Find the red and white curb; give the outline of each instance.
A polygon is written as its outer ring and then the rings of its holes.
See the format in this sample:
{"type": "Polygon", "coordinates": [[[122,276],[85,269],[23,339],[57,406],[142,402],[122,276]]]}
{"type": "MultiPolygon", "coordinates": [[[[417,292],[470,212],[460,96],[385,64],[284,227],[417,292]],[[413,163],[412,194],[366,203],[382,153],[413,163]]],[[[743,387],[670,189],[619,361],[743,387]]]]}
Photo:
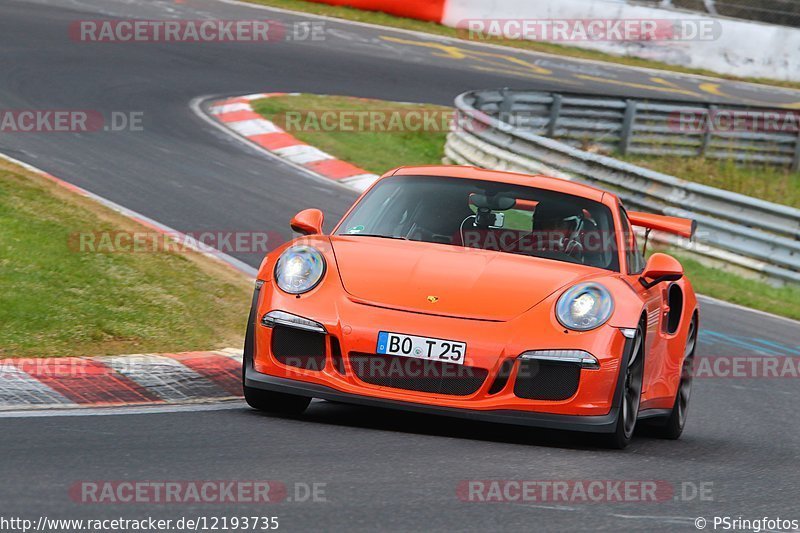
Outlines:
{"type": "Polygon", "coordinates": [[[251,101],[278,96],[295,96],[300,93],[259,93],[220,100],[212,103],[209,110],[210,115],[228,130],[281,158],[319,177],[336,181],[361,193],[372,184],[379,176],[368,172],[348,162],[337,159],[333,156],[301,141],[254,111],[251,105],[251,101]]]}
{"type": "Polygon", "coordinates": [[[233,349],[215,351],[87,357],[39,358],[13,358],[0,360],[0,411],[27,409],[40,409],[137,405],[169,405],[215,401],[242,398],[241,371],[242,351],[233,349]]]}

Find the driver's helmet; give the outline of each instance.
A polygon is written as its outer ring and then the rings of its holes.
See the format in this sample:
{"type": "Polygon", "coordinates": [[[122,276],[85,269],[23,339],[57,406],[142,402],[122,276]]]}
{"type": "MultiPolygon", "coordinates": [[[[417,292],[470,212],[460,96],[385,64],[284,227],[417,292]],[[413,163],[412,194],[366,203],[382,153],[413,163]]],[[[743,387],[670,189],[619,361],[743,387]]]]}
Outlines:
{"type": "Polygon", "coordinates": [[[540,235],[543,240],[550,241],[559,238],[566,238],[571,236],[579,227],[580,218],[574,206],[550,202],[542,202],[537,205],[533,219],[533,230],[535,234],[540,235]]]}

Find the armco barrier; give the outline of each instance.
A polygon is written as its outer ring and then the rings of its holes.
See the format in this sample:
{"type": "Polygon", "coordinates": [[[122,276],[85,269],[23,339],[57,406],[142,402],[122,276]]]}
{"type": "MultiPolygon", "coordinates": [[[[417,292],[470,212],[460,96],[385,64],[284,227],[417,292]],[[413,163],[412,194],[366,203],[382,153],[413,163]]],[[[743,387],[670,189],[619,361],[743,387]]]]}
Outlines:
{"type": "Polygon", "coordinates": [[[575,147],[591,144],[594,148],[606,152],[619,152],[623,154],[695,156],[768,164],[789,167],[793,170],[800,168],[800,111],[794,110],[730,105],[720,106],[708,104],[598,96],[570,93],[557,93],[502,90],[478,95],[480,109],[498,115],[501,120],[515,125],[526,131],[558,139],[575,147]]]}
{"type": "Polygon", "coordinates": [[[800,210],[694,183],[639,167],[605,156],[584,151],[500,120],[501,108],[510,113],[523,99],[504,104],[502,90],[467,92],[456,99],[458,126],[449,134],[445,151],[447,159],[458,164],[467,164],[490,168],[534,173],[541,172],[600,186],[616,193],[629,208],[677,216],[694,218],[699,223],[694,245],[673,238],[673,244],[690,248],[694,252],[758,273],[774,284],[800,283],[800,210]]]}

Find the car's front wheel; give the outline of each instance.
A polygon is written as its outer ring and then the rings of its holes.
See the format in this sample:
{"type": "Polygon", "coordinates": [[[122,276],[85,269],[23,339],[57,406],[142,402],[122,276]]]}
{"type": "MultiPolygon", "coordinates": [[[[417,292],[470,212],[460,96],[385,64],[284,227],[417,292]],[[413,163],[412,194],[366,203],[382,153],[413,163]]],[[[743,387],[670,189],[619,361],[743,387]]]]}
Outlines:
{"type": "Polygon", "coordinates": [[[267,412],[290,415],[298,415],[305,411],[310,403],[311,398],[269,391],[265,391],[244,386],[244,396],[247,404],[256,409],[267,412]]]}
{"type": "Polygon", "coordinates": [[[632,341],[632,346],[624,368],[621,369],[623,382],[618,417],[614,432],[604,436],[603,444],[607,447],[617,449],[625,449],[632,439],[636,425],[642,392],[645,348],[644,337],[644,326],[640,324],[632,341]]]}
{"type": "Polygon", "coordinates": [[[248,405],[259,410],[279,414],[295,415],[303,413],[310,403],[310,398],[252,388],[245,385],[247,369],[251,366],[254,355],[255,342],[254,333],[259,288],[256,288],[254,294],[248,321],[244,346],[241,377],[244,397],[248,405]]]}

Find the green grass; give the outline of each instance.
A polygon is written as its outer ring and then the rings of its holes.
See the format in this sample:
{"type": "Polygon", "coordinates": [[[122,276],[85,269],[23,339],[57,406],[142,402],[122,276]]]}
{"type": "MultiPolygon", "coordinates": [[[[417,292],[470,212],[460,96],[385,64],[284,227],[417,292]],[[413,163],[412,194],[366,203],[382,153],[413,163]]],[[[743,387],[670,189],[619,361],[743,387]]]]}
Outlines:
{"type": "MultiPolygon", "coordinates": [[[[406,134],[389,133],[309,132],[292,131],[296,137],[339,158],[379,174],[398,165],[438,164],[442,159],[445,136],[442,132],[406,134]]],[[[800,320],[800,287],[779,288],[704,265],[685,253],[666,250],[681,260],[687,275],[698,292],[723,300],[800,320]]],[[[372,110],[396,109],[397,103],[338,96],[303,95],[283,96],[260,100],[254,103],[256,110],[269,119],[278,118],[279,123],[288,111],[372,110]]],[[[749,194],[760,191],[769,196],[769,186],[776,186],[766,177],[770,174],[747,173],[733,166],[730,171],[743,189],[748,182],[742,177],[746,175],[757,185],[747,185],[748,190],[740,190],[749,194]]],[[[693,163],[679,159],[661,169],[684,177],[683,167],[693,163]]],[[[690,175],[700,181],[714,177],[704,176],[701,169],[690,175]]],[[[785,191],[794,190],[797,195],[797,182],[788,181],[785,191]]],[[[413,106],[439,111],[448,109],[434,106],[413,106]]],[[[734,182],[734,177],[721,174],[719,179],[734,182]]],[[[789,193],[784,191],[783,196],[789,199],[789,193]]],[[[781,200],[780,195],[774,195],[774,199],[781,200]]],[[[722,184],[712,181],[716,187],[722,184]]]]}
{"type": "MultiPolygon", "coordinates": [[[[492,40],[491,43],[503,46],[569,57],[614,63],[629,66],[649,68],[673,72],[708,76],[716,78],[756,83],[791,88],[800,89],[800,83],[796,82],[758,78],[746,78],[717,73],[704,69],[689,68],[631,56],[617,56],[597,51],[549,43],[524,40],[492,40]]],[[[361,22],[455,38],[460,37],[456,29],[425,21],[395,16],[380,12],[366,11],[344,6],[334,6],[301,0],[244,0],[252,3],[267,6],[361,22]]]]}
{"type": "Polygon", "coordinates": [[[246,279],[213,260],[195,254],[179,253],[97,253],[75,251],[69,240],[75,232],[120,231],[149,231],[143,227],[87,199],[76,195],[18,167],[0,162],[0,322],[0,357],[92,355],[210,349],[240,345],[251,293],[246,279]]]}
{"type": "MultiPolygon", "coordinates": [[[[443,128],[436,127],[431,131],[399,131],[395,129],[389,133],[380,131],[380,126],[362,128],[366,131],[353,131],[347,124],[347,113],[357,111],[364,116],[368,113],[377,113],[381,117],[386,117],[387,128],[392,116],[410,117],[409,112],[422,113],[438,118],[449,116],[452,110],[447,107],[430,105],[406,104],[350,97],[302,94],[298,96],[273,97],[256,101],[253,105],[257,112],[284,127],[288,120],[288,131],[297,138],[335,156],[379,175],[399,165],[424,165],[441,163],[447,133],[446,123],[443,128]],[[338,131],[320,131],[325,125],[323,112],[342,112],[334,123],[345,125],[338,131]],[[301,111],[300,130],[296,128],[290,115],[285,113],[301,111]]],[[[409,119],[408,123],[414,128],[420,123],[409,119]]]]}
{"type": "Polygon", "coordinates": [[[800,173],[793,173],[785,169],[766,166],[752,166],[738,165],[730,161],[721,161],[697,157],[661,156],[621,156],[617,154],[616,157],[628,162],[690,181],[747,195],[782,204],[800,208],[800,173]]]}
{"type": "MultiPolygon", "coordinates": [[[[616,156],[622,160],[687,180],[795,207],[800,207],[800,173],[792,173],[787,170],[768,166],[742,166],[729,161],[673,156],[616,156]]],[[[446,135],[444,132],[383,133],[377,132],[335,132],[291,131],[296,137],[342,159],[379,174],[397,165],[436,164],[441,162],[446,135]]],[[[300,111],[303,118],[301,124],[317,125],[321,112],[334,110],[351,111],[421,110],[447,114],[451,109],[442,106],[403,104],[359,98],[302,94],[298,96],[273,97],[255,102],[255,110],[268,118],[281,123],[290,111],[300,111]]]]}
{"type": "Polygon", "coordinates": [[[687,276],[691,281],[697,292],[722,300],[792,318],[800,320],[800,286],[789,286],[778,288],[765,283],[743,278],[734,274],[703,265],[689,255],[673,250],[666,251],[680,260],[687,276]]]}

